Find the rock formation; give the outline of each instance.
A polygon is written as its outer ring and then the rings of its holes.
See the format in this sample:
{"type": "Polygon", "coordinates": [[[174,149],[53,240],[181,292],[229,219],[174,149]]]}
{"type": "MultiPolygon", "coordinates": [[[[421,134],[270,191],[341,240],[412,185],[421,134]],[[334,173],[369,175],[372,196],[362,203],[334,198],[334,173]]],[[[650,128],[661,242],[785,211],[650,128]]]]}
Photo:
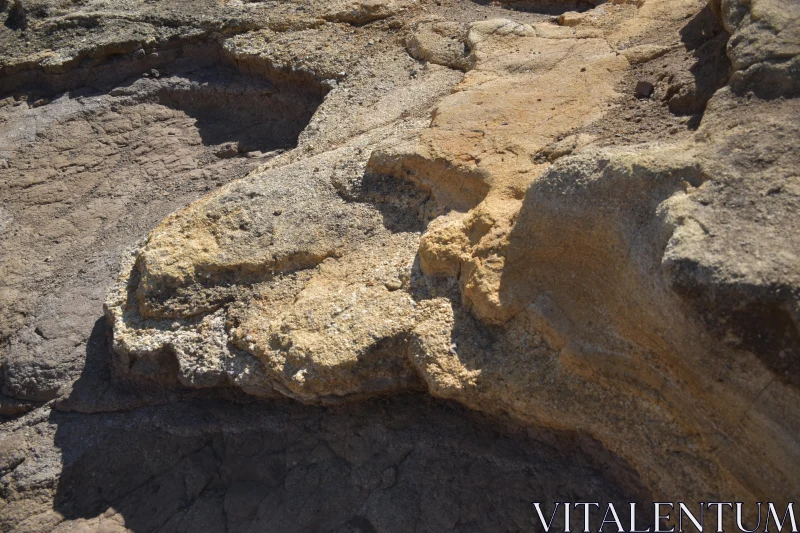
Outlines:
{"type": "MultiPolygon", "coordinates": [[[[0,407],[11,419],[0,440],[1,528],[11,531],[190,530],[206,509],[227,530],[272,530],[403,531],[406,511],[380,504],[400,484],[431,476],[432,492],[411,491],[419,530],[526,530],[533,511],[469,518],[465,510],[479,494],[463,493],[459,512],[440,494],[449,467],[402,470],[404,444],[387,451],[374,440],[350,456],[340,430],[316,435],[305,425],[296,440],[279,444],[271,420],[336,427],[364,417],[364,432],[375,434],[386,419],[399,443],[436,434],[450,415],[459,423],[441,430],[444,439],[463,439],[508,467],[511,453],[470,436],[490,422],[436,399],[451,401],[508,424],[512,447],[565,446],[574,456],[571,483],[581,486],[584,466],[605,476],[597,500],[794,502],[800,492],[800,393],[796,376],[800,354],[800,151],[800,6],[791,0],[647,0],[633,3],[505,2],[487,7],[464,1],[359,0],[343,2],[209,2],[194,12],[142,3],[131,7],[22,2],[7,6],[0,90],[13,95],[0,103],[0,178],[3,188],[0,334],[5,340],[0,407]],[[126,510],[151,498],[111,493],[82,503],[77,495],[94,452],[124,458],[124,443],[153,421],[143,435],[189,466],[180,498],[190,501],[184,525],[126,510]],[[251,478],[224,469],[248,453],[240,432],[282,466],[251,478]],[[310,483],[341,494],[341,516],[311,498],[306,521],[287,499],[304,498],[310,483]],[[99,413],[113,437],[81,446],[73,435],[101,424],[81,413],[99,413]],[[270,500],[237,499],[243,482],[255,482],[270,500]],[[302,453],[303,475],[291,485],[290,457],[302,453]],[[396,422],[419,411],[433,423],[396,422]],[[340,475],[359,480],[335,489],[340,475]],[[35,461],[48,465],[38,482],[35,461]],[[105,318],[93,325],[102,299],[105,318]]],[[[552,460],[544,447],[538,458],[513,456],[521,471],[552,460]]],[[[149,476],[172,478],[136,444],[149,476]]],[[[444,461],[451,440],[426,452],[427,461],[444,461]]],[[[111,484],[130,467],[116,465],[102,471],[111,484]]],[[[539,485],[549,502],[568,492],[539,485]]]]}

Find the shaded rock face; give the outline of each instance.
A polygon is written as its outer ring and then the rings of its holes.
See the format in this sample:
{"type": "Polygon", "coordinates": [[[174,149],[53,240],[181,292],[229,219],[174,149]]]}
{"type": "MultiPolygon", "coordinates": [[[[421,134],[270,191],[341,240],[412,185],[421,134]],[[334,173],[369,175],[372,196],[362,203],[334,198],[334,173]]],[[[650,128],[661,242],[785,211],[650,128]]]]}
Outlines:
{"type": "Polygon", "coordinates": [[[15,451],[26,454],[35,446],[39,456],[11,466],[5,496],[11,505],[29,502],[14,515],[0,518],[6,531],[15,526],[8,518],[19,519],[17,530],[90,531],[340,531],[344,532],[407,531],[410,523],[419,531],[467,530],[529,531],[537,517],[529,501],[546,496],[548,508],[577,491],[599,501],[623,502],[632,495],[608,478],[630,474],[623,465],[611,462],[593,464],[583,449],[603,456],[602,447],[573,435],[549,433],[550,442],[530,438],[523,429],[491,422],[455,405],[433,402],[420,396],[403,396],[326,409],[279,402],[266,411],[263,406],[222,404],[204,401],[141,410],[133,414],[104,414],[88,417],[67,413],[28,422],[15,451]]]}
{"type": "Polygon", "coordinates": [[[604,5],[374,1],[360,2],[213,3],[183,13],[145,3],[110,12],[107,4],[3,6],[5,54],[0,65],[0,136],[2,313],[2,413],[11,416],[0,442],[4,531],[160,530],[357,531],[467,531],[528,530],[534,517],[530,501],[792,501],[800,493],[796,365],[800,352],[800,231],[798,220],[797,8],[793,2],[661,0],[604,5]],[[493,426],[484,416],[512,422],[493,426]]]}
{"type": "MultiPolygon", "coordinates": [[[[503,6],[504,8],[517,11],[553,15],[560,15],[565,12],[573,10],[584,11],[589,10],[601,3],[595,0],[551,0],[543,1],[521,0],[501,0],[493,4],[503,6]]],[[[487,0],[473,0],[478,4],[487,5],[491,3],[487,0]]]]}

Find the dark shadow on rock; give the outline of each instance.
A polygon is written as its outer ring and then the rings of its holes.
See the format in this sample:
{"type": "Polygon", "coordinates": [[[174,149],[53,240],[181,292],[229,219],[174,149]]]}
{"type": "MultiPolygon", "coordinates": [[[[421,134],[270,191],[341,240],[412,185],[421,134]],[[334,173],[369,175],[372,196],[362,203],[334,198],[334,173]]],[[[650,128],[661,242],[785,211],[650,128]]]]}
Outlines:
{"type": "Polygon", "coordinates": [[[86,345],[86,359],[80,376],[73,384],[69,396],[56,400],[56,408],[65,411],[78,411],[86,413],[102,412],[131,409],[145,405],[159,404],[177,400],[181,390],[179,386],[172,387],[145,381],[133,381],[120,375],[113,367],[111,349],[111,330],[105,317],[100,317],[95,322],[86,345]]]}
{"type": "Polygon", "coordinates": [[[49,101],[52,97],[68,92],[72,98],[109,94],[129,97],[122,105],[147,101],[155,102],[184,112],[196,120],[196,126],[205,146],[232,143],[242,152],[260,151],[265,152],[294,147],[300,134],[307,125],[330,88],[309,74],[287,72],[264,65],[251,65],[245,73],[220,52],[219,45],[189,40],[161,43],[157,49],[145,50],[136,42],[127,43],[121,50],[94,58],[84,58],[63,73],[49,73],[33,68],[0,79],[0,95],[13,94],[31,101],[49,101]],[[148,77],[153,83],[148,87],[135,87],[136,81],[148,77]]]}
{"type": "Polygon", "coordinates": [[[69,520],[84,519],[100,523],[123,523],[128,530],[140,533],[155,531],[253,532],[332,531],[340,532],[471,531],[532,531],[537,525],[533,501],[540,501],[550,510],[554,501],[634,502],[635,496],[611,482],[598,470],[580,438],[567,434],[541,430],[534,440],[524,429],[479,415],[452,403],[435,401],[422,395],[405,395],[325,408],[282,402],[241,405],[212,400],[198,400],[120,414],[83,415],[53,412],[50,422],[58,425],[55,441],[63,455],[63,467],[55,493],[55,509],[69,520]]]}
{"type": "MultiPolygon", "coordinates": [[[[27,12],[22,0],[10,0],[10,5],[4,25],[8,28],[14,30],[24,30],[27,26],[27,12]]],[[[7,3],[5,0],[0,3],[0,11],[5,11],[7,3]]]]}
{"type": "Polygon", "coordinates": [[[800,318],[794,304],[796,297],[792,288],[784,284],[772,282],[759,284],[714,282],[713,270],[689,260],[675,261],[670,267],[669,274],[673,289],[685,300],[698,315],[708,331],[724,345],[732,349],[749,351],[757,356],[774,374],[778,380],[794,387],[800,387],[800,318]]]}
{"type": "Polygon", "coordinates": [[[726,85],[730,76],[731,65],[725,51],[729,36],[708,4],[703,9],[688,22],[680,31],[681,40],[686,50],[691,53],[695,61],[684,76],[681,72],[670,81],[666,96],[671,112],[684,115],[696,115],[689,126],[696,130],[708,101],[716,91],[726,85]]]}
{"type": "Polygon", "coordinates": [[[367,171],[361,178],[357,185],[358,190],[341,193],[346,200],[369,203],[381,214],[384,227],[393,233],[412,232],[422,232],[431,218],[426,211],[435,203],[431,198],[430,191],[426,191],[412,181],[367,171]]]}
{"type": "Polygon", "coordinates": [[[294,87],[289,83],[275,85],[259,77],[242,74],[232,67],[218,66],[186,74],[178,74],[185,83],[157,92],[158,103],[184,112],[196,120],[195,124],[204,144],[215,145],[231,142],[235,144],[240,152],[260,151],[265,152],[294,147],[301,132],[305,129],[324,97],[324,92],[300,86],[294,87]]]}
{"type": "MultiPolygon", "coordinates": [[[[600,1],[574,0],[570,1],[528,0],[502,0],[498,3],[504,8],[517,11],[550,15],[559,15],[569,11],[575,11],[582,12],[593,8],[597,5],[604,2],[600,1]]],[[[484,6],[495,5],[497,2],[493,0],[471,0],[475,3],[484,6]]]]}

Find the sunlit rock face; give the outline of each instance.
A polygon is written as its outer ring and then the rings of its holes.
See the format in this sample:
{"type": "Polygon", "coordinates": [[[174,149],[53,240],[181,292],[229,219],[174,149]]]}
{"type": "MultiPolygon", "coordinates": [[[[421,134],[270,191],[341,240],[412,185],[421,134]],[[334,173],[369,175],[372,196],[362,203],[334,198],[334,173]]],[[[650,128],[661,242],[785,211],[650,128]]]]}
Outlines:
{"type": "MultiPolygon", "coordinates": [[[[84,526],[149,531],[160,527],[121,507],[150,499],[77,500],[74,456],[92,463],[74,438],[57,439],[60,425],[81,428],[87,412],[131,411],[132,431],[116,413],[111,449],[152,416],[160,425],[147,438],[203,465],[186,469],[213,489],[186,490],[193,503],[206,497],[218,523],[232,530],[251,519],[265,530],[285,531],[295,510],[278,502],[304,494],[287,486],[293,468],[227,477],[222,441],[277,412],[289,428],[292,408],[305,423],[318,425],[275,457],[286,467],[294,445],[327,463],[318,480],[351,475],[354,483],[342,485],[342,515],[320,511],[320,522],[296,522],[337,531],[391,531],[411,515],[379,504],[395,484],[411,483],[400,456],[372,442],[363,461],[338,452],[339,437],[313,432],[369,414],[369,432],[379,431],[381,401],[403,413],[427,412],[438,422],[391,433],[401,440],[429,434],[452,413],[431,399],[451,401],[529,433],[533,442],[579,442],[569,453],[600,476],[598,498],[676,501],[792,501],[800,492],[798,357],[800,353],[799,103],[800,7],[788,0],[729,1],[663,0],[606,3],[368,1],[349,2],[221,2],[179,13],[147,3],[130,6],[9,3],[3,7],[0,122],[0,257],[2,414],[21,417],[9,423],[7,466],[0,469],[10,491],[0,521],[10,532],[84,526]],[[25,439],[33,427],[50,454],[49,492],[35,492],[32,471],[18,469],[32,449],[25,439]],[[205,404],[217,416],[236,416],[228,400],[246,404],[247,419],[199,430],[167,420],[205,404]],[[279,521],[247,498],[235,505],[243,482],[268,486],[279,521]],[[71,459],[69,481],[60,483],[58,448],[71,459]],[[22,511],[34,497],[51,506],[22,511]]],[[[469,514],[432,525],[433,514],[409,504],[430,531],[457,531],[469,514]]],[[[476,436],[474,445],[506,462],[510,456],[476,436]]],[[[260,427],[251,437],[268,443],[276,440],[275,428],[260,427]]],[[[306,461],[297,486],[311,483],[314,461],[306,461]]],[[[535,515],[503,514],[503,524],[519,524],[535,515]]],[[[416,498],[419,492],[407,487],[397,497],[416,498]]],[[[441,461],[449,444],[426,458],[441,461]]],[[[169,477],[159,463],[146,471],[169,477]]]]}

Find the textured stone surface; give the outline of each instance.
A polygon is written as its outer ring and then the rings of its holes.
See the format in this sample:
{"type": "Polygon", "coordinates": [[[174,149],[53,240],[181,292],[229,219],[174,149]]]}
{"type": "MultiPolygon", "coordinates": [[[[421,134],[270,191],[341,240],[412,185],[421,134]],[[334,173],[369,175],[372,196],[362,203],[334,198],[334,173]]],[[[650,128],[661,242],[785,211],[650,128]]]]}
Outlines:
{"type": "MultiPolygon", "coordinates": [[[[4,531],[191,530],[196,519],[211,529],[391,531],[409,522],[436,531],[526,530],[532,510],[519,502],[543,491],[549,497],[748,501],[793,501],[800,491],[797,361],[800,356],[800,229],[798,223],[797,19],[793,2],[662,0],[592,5],[442,2],[211,2],[182,10],[143,3],[116,9],[87,2],[78,7],[26,2],[24,17],[6,7],[2,67],[0,228],[3,360],[0,413],[16,416],[0,439],[4,531]],[[571,441],[563,480],[526,492],[520,483],[495,484],[514,470],[534,479],[531,455],[514,459],[480,429],[450,432],[445,420],[463,420],[464,411],[419,399],[374,399],[409,390],[444,399],[527,428],[534,440],[508,445],[523,450],[571,441]],[[364,448],[365,462],[337,453],[342,432],[325,433],[344,420],[360,419],[385,442],[419,441],[427,462],[410,465],[378,443],[364,448]],[[469,457],[447,457],[457,445],[427,446],[427,435],[474,444],[491,458],[482,490],[453,496],[469,457]],[[291,447],[258,421],[287,413],[305,458],[287,468],[291,447]],[[225,476],[227,459],[283,450],[255,474],[225,476]],[[88,445],[72,435],[97,434],[96,423],[110,428],[108,439],[88,445]],[[597,494],[585,487],[583,465],[601,471],[597,494]],[[180,465],[173,471],[146,450],[149,441],[180,465]],[[244,434],[257,443],[246,451],[219,446],[244,434]],[[80,476],[97,465],[107,483],[93,485],[80,476]],[[463,512],[488,493],[493,504],[475,515],[463,512]],[[263,501],[243,496],[243,482],[258,485],[263,501]],[[636,98],[637,82],[653,84],[650,98],[636,98]],[[74,488],[88,484],[102,495],[83,498],[74,488]],[[155,482],[135,483],[137,467],[155,482]],[[417,414],[421,425],[395,424],[417,414]],[[202,421],[233,419],[224,427],[202,421]]],[[[491,427],[475,414],[475,428],[491,427]]]]}
{"type": "Polygon", "coordinates": [[[432,21],[424,20],[416,24],[407,40],[406,47],[410,55],[419,60],[447,66],[460,70],[467,70],[471,67],[465,42],[469,25],[453,21],[444,21],[438,20],[432,21]]]}
{"type": "Polygon", "coordinates": [[[359,25],[387,18],[403,11],[414,4],[414,0],[334,0],[327,7],[323,15],[324,18],[331,21],[342,22],[359,25]]]}
{"type": "MultiPolygon", "coordinates": [[[[472,23],[466,38],[472,66],[453,94],[438,102],[431,123],[414,140],[391,138],[373,151],[362,182],[375,173],[414,183],[427,198],[416,211],[423,220],[433,219],[419,242],[417,261],[415,237],[381,236],[381,228],[362,243],[369,221],[363,216],[345,214],[349,227],[326,222],[340,207],[324,205],[322,215],[310,214],[297,180],[292,178],[287,230],[277,221],[268,243],[242,226],[263,227],[275,205],[248,202],[236,188],[264,191],[275,180],[260,174],[223,191],[162,223],[139,254],[127,289],[109,301],[109,316],[115,324],[115,351],[130,369],[156,364],[165,349],[175,353],[182,382],[201,365],[225,366],[226,380],[256,394],[278,392],[310,403],[419,387],[488,412],[510,411],[518,420],[560,427],[581,427],[632,464],[657,495],[724,493],[766,498],[776,477],[793,494],[786,463],[795,452],[795,419],[783,414],[796,400],[787,358],[797,352],[796,231],[771,232],[770,228],[792,227],[793,200],[778,198],[771,218],[745,230],[762,200],[752,190],[777,188],[791,173],[797,113],[793,102],[757,103],[763,121],[730,134],[739,122],[729,108],[743,105],[726,89],[714,96],[697,133],[668,146],[598,149],[578,133],[604,117],[628,68],[668,53],[669,47],[651,43],[616,53],[602,32],[555,32],[552,27],[496,19],[472,23]],[[232,277],[243,283],[251,272],[275,275],[263,287],[248,289],[225,312],[185,323],[173,332],[156,331],[135,319],[180,317],[211,311],[209,299],[227,297],[221,281],[232,277]],[[769,174],[739,178],[759,157],[758,148],[738,149],[741,157],[730,161],[720,154],[770,127],[785,131],[787,141],[771,140],[769,174]],[[761,481],[740,462],[766,447],[766,433],[781,435],[770,447],[769,476],[761,481]],[[753,236],[772,251],[750,251],[727,232],[753,236]],[[452,301],[452,290],[431,281],[441,276],[457,278],[461,304],[452,301]],[[752,427],[719,453],[717,443],[745,422],[752,427]],[[726,188],[745,205],[734,211],[713,195],[726,188]],[[204,202],[224,203],[231,215],[213,215],[204,202]],[[646,421],[661,437],[653,442],[638,429],[646,421]],[[201,279],[213,279],[213,289],[194,288],[201,279]],[[484,338],[480,322],[500,329],[484,338]],[[712,376],[713,399],[701,383],[712,376]],[[215,355],[194,355],[215,345],[215,355]],[[734,372],[727,367],[732,357],[739,361],[734,372]],[[682,458],[662,455],[666,447],[682,458]],[[769,382],[770,398],[760,395],[769,382]]],[[[654,21],[673,7],[665,1],[648,13],[654,21]]],[[[747,66],[733,59],[734,72],[747,66]]]]}
{"type": "Polygon", "coordinates": [[[0,526],[5,532],[121,532],[169,531],[214,533],[272,531],[405,532],[410,525],[419,531],[527,531],[537,518],[529,501],[539,499],[549,506],[577,491],[599,502],[624,502],[639,495],[619,488],[629,471],[622,465],[602,460],[603,450],[595,443],[564,433],[551,433],[548,442],[515,426],[490,421],[455,405],[437,403],[416,396],[403,396],[326,409],[296,405],[223,404],[206,401],[183,403],[125,413],[88,416],[56,412],[50,417],[29,415],[5,427],[0,444],[0,474],[3,478],[0,526]]]}

